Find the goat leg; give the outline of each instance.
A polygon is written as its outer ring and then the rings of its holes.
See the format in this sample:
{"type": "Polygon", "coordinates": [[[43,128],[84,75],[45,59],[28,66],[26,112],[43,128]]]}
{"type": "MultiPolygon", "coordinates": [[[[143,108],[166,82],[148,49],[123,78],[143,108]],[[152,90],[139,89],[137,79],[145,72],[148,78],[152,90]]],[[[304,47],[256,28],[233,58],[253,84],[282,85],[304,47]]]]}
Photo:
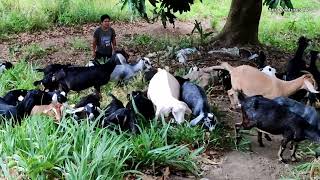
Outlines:
{"type": "Polygon", "coordinates": [[[279,162],[281,162],[286,163],[286,162],[283,158],[283,153],[285,149],[287,144],[288,144],[289,141],[288,138],[284,137],[281,142],[281,143],[278,153],[278,158],[279,162]]]}
{"type": "Polygon", "coordinates": [[[296,162],[297,161],[296,152],[298,144],[297,142],[293,141],[291,141],[290,148],[291,161],[294,162],[296,162]]]}
{"type": "Polygon", "coordinates": [[[236,123],[235,126],[235,133],[236,145],[240,145],[239,144],[242,138],[240,132],[241,129],[243,129],[242,123],[236,123]]]}
{"type": "Polygon", "coordinates": [[[262,138],[262,132],[258,130],[257,129],[258,134],[257,139],[258,137],[258,142],[260,147],[264,147],[263,141],[262,138]]]}

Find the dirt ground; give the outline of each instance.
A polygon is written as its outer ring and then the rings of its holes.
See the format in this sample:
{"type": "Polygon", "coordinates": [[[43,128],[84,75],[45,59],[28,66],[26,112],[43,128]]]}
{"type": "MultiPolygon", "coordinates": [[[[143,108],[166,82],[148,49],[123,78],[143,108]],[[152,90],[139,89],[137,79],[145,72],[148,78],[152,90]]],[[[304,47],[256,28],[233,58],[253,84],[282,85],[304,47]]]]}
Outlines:
{"type": "MultiPolygon", "coordinates": [[[[203,172],[202,179],[216,179],[214,180],[231,179],[247,180],[254,179],[266,179],[264,180],[278,179],[283,175],[287,174],[292,164],[288,165],[277,162],[277,154],[280,142],[280,137],[274,137],[272,142],[265,141],[265,148],[259,147],[256,141],[256,136],[252,136],[252,152],[247,152],[233,151],[225,152],[215,165],[207,164],[202,166],[203,172]]],[[[89,52],[80,51],[70,48],[70,39],[76,37],[85,38],[88,42],[88,47],[91,40],[93,31],[99,24],[88,24],[83,26],[68,28],[70,27],[56,27],[49,30],[33,33],[23,33],[12,36],[0,42],[0,59],[3,59],[15,62],[20,55],[18,51],[14,56],[9,55],[14,47],[21,47],[33,43],[39,43],[43,48],[53,47],[54,50],[41,59],[33,60],[40,64],[59,63],[85,64],[91,58],[89,52]]],[[[165,30],[160,23],[150,25],[142,22],[136,23],[127,23],[121,22],[112,25],[117,34],[118,47],[122,47],[123,42],[131,38],[135,34],[149,34],[156,37],[170,37],[183,36],[189,34],[193,28],[193,22],[177,22],[175,30],[170,26],[165,30]]],[[[232,112],[228,109],[229,105],[229,101],[225,93],[210,96],[210,101],[218,104],[220,110],[227,112],[228,116],[225,120],[232,124],[236,121],[240,121],[240,113],[232,112]]],[[[293,54],[279,51],[271,48],[264,47],[259,49],[266,50],[267,60],[268,64],[278,67],[283,67],[283,65],[293,54]]],[[[238,64],[242,62],[230,57],[207,55],[203,56],[201,60],[192,63],[203,66],[216,64],[216,60],[221,60],[228,61],[232,64],[238,64]]],[[[169,179],[197,179],[194,177],[183,177],[172,174],[169,179]]],[[[131,55],[145,54],[147,52],[140,52],[129,49],[132,47],[123,47],[130,50],[131,55]]],[[[204,28],[209,28],[209,22],[203,22],[204,28]]],[[[257,49],[257,47],[249,47],[252,49],[257,49]]]]}

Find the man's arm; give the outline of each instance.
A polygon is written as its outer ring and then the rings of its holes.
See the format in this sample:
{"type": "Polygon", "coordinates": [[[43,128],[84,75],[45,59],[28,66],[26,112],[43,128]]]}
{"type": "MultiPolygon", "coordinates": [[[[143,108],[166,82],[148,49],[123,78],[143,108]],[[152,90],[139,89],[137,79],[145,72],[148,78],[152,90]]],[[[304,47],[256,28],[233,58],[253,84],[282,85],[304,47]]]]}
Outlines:
{"type": "Polygon", "coordinates": [[[115,52],[116,48],[116,40],[115,36],[113,36],[112,41],[112,48],[113,54],[115,52]]]}
{"type": "Polygon", "coordinates": [[[92,44],[92,55],[94,59],[96,56],[96,52],[97,42],[95,37],[93,37],[92,44]]]}

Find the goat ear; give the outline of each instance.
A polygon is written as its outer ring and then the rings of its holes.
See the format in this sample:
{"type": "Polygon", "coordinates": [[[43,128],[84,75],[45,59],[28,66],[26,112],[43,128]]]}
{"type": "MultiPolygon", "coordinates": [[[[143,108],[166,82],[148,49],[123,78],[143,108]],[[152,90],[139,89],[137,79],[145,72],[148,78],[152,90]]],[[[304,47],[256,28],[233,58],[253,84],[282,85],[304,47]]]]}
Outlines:
{"type": "Polygon", "coordinates": [[[313,93],[319,93],[319,91],[317,91],[313,85],[307,80],[304,80],[304,83],[308,91],[312,92],[313,93]]]}

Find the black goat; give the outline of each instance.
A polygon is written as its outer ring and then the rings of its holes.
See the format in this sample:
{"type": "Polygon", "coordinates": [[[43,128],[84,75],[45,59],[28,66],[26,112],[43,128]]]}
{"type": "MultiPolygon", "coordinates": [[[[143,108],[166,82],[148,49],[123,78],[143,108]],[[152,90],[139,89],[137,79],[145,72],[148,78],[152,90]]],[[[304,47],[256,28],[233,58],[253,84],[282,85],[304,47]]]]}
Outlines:
{"type": "Polygon", "coordinates": [[[263,97],[259,95],[250,97],[244,99],[240,98],[242,114],[243,114],[243,119],[242,123],[236,124],[237,140],[237,144],[239,141],[239,131],[241,128],[249,130],[254,127],[266,132],[277,135],[283,135],[278,155],[279,161],[285,162],[282,155],[288,143],[291,142],[291,148],[290,146],[291,156],[291,160],[296,162],[296,157],[295,153],[297,148],[297,143],[303,140],[307,139],[315,141],[320,143],[320,131],[315,127],[311,125],[304,119],[300,116],[295,113],[291,112],[286,106],[281,105],[274,101],[263,97]]]}
{"type": "MultiPolygon", "coordinates": [[[[298,47],[295,54],[294,58],[289,61],[287,65],[287,68],[286,81],[290,81],[295,79],[303,75],[303,72],[300,72],[307,69],[305,60],[303,59],[303,55],[305,50],[308,46],[311,41],[311,40],[306,38],[302,36],[302,37],[299,38],[298,43],[298,47]]],[[[307,93],[307,91],[303,89],[296,92],[296,93],[290,96],[289,97],[295,100],[299,101],[303,100],[307,93]]]]}
{"type": "Polygon", "coordinates": [[[131,130],[132,133],[136,133],[137,129],[135,125],[136,124],[136,120],[133,109],[124,108],[123,103],[110,93],[109,95],[112,97],[112,100],[110,104],[106,107],[105,111],[105,115],[100,124],[101,124],[102,127],[107,127],[113,124],[115,125],[119,125],[121,130],[131,130]]]}
{"type": "Polygon", "coordinates": [[[97,66],[85,67],[70,67],[62,69],[57,72],[53,74],[52,81],[54,82],[58,82],[59,84],[59,89],[60,89],[68,93],[70,90],[79,91],[80,91],[93,86],[99,93],[100,91],[100,87],[103,85],[107,84],[110,78],[110,75],[114,69],[116,65],[116,61],[112,59],[106,63],[102,65],[97,66]]]}
{"type": "Polygon", "coordinates": [[[12,90],[6,93],[8,94],[4,95],[2,99],[8,104],[11,105],[16,106],[18,102],[21,102],[24,98],[28,92],[28,90],[22,89],[18,89],[16,90],[12,90]]]}
{"type": "Polygon", "coordinates": [[[214,115],[214,114],[210,113],[210,107],[208,103],[207,97],[204,90],[199,86],[188,81],[189,80],[178,76],[174,76],[178,81],[181,87],[180,90],[180,100],[181,100],[187,104],[189,108],[191,108],[193,115],[197,117],[189,123],[193,126],[197,125],[200,121],[203,121],[203,123],[208,130],[211,131],[214,129],[217,119],[214,115]]]}
{"type": "Polygon", "coordinates": [[[152,120],[155,116],[155,112],[153,103],[146,97],[142,91],[132,91],[130,95],[129,93],[127,96],[128,102],[126,106],[126,108],[131,110],[134,111],[132,101],[133,100],[136,106],[139,113],[145,117],[145,119],[150,120],[152,120]],[[131,98],[132,95],[132,99],[131,98]]]}
{"type": "Polygon", "coordinates": [[[287,71],[286,80],[288,81],[293,80],[303,75],[302,70],[306,70],[306,63],[303,58],[303,55],[305,50],[308,46],[311,40],[306,38],[302,36],[302,37],[299,38],[298,43],[298,47],[296,51],[295,56],[288,62],[287,67],[287,71]]]}
{"type": "Polygon", "coordinates": [[[110,93],[107,95],[111,96],[112,100],[107,106],[105,109],[105,117],[106,117],[113,113],[114,112],[119,109],[124,108],[124,106],[122,102],[116,98],[113,94],[110,93]]]}
{"type": "MultiPolygon", "coordinates": [[[[320,73],[316,65],[316,61],[318,60],[319,56],[320,56],[319,51],[310,51],[310,64],[308,68],[307,69],[308,73],[309,71],[313,76],[318,86],[320,85],[320,73]]],[[[310,105],[314,105],[319,99],[320,98],[318,94],[310,93],[309,91],[308,96],[308,98],[310,105]]]]}

